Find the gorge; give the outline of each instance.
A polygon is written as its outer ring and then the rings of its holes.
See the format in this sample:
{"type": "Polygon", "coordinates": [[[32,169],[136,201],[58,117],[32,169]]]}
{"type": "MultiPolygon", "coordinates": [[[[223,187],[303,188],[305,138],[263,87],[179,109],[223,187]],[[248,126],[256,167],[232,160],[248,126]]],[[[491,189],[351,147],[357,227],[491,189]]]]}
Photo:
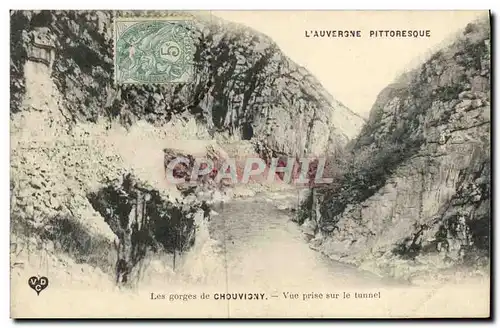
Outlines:
{"type": "MultiPolygon", "coordinates": [[[[28,269],[51,271],[51,279],[77,286],[151,285],[167,280],[170,284],[192,282],[225,287],[259,281],[259,287],[282,290],[309,286],[332,289],[339,285],[368,286],[417,284],[426,278],[462,271],[480,276],[488,275],[490,238],[490,111],[490,32],[488,19],[469,24],[453,44],[435,54],[414,71],[406,73],[380,93],[367,122],[331,96],[309,72],[288,58],[270,38],[247,27],[199,15],[194,30],[196,50],[195,59],[197,80],[193,84],[115,86],[113,79],[113,13],[109,11],[12,11],[11,16],[11,274],[22,281],[28,269]],[[244,186],[214,187],[210,182],[193,189],[180,189],[164,183],[165,154],[245,159],[254,156],[264,159],[301,156],[328,157],[333,184],[309,191],[283,184],[258,181],[244,186]],[[71,279],[84,271],[80,282],[71,279]]],[[[122,15],[155,14],[123,11],[122,15]]]]}

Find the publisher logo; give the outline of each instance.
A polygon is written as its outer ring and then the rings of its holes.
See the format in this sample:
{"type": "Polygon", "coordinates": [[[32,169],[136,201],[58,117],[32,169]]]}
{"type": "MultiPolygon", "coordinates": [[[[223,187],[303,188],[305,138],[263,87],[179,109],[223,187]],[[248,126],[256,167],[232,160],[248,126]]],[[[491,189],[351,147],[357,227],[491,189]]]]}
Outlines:
{"type": "Polygon", "coordinates": [[[48,287],[48,282],[49,284],[48,278],[43,276],[41,277],[39,277],[33,276],[29,278],[28,281],[29,286],[37,292],[37,295],[39,295],[41,291],[48,287]]]}

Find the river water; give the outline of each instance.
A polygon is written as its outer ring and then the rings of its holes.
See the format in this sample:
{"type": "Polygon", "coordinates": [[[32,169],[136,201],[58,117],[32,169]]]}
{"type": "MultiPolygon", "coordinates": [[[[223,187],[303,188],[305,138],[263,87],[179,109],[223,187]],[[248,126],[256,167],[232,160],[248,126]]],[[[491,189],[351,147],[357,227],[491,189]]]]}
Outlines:
{"type": "Polygon", "coordinates": [[[211,236],[222,243],[226,271],[228,290],[241,284],[246,285],[251,284],[268,291],[290,289],[320,289],[351,285],[358,287],[373,287],[395,283],[366,272],[362,272],[351,266],[336,262],[316,251],[309,248],[305,236],[300,230],[297,224],[291,221],[291,212],[287,210],[279,210],[280,205],[287,204],[293,204],[298,196],[286,195],[259,195],[250,199],[231,201],[219,209],[219,215],[213,217],[211,224],[211,236]]]}
{"type": "Polygon", "coordinates": [[[457,309],[463,306],[462,294],[470,294],[482,302],[475,308],[471,307],[470,311],[484,311],[487,291],[482,284],[480,289],[477,284],[467,285],[441,285],[424,288],[412,286],[407,283],[381,277],[345,264],[334,261],[309,247],[305,236],[298,225],[291,221],[292,212],[283,208],[293,208],[297,203],[297,193],[261,194],[251,198],[230,201],[216,211],[220,214],[213,217],[210,226],[210,236],[219,242],[220,248],[219,254],[223,269],[215,273],[218,277],[223,278],[216,293],[260,293],[265,294],[263,301],[241,300],[218,301],[219,306],[214,306],[229,317],[368,317],[441,316],[450,313],[457,315],[457,309]],[[219,307],[226,303],[224,311],[219,307]]]}
{"type": "Polygon", "coordinates": [[[359,316],[356,306],[372,306],[375,313],[387,313],[389,305],[380,292],[392,287],[407,287],[400,283],[379,277],[371,273],[361,271],[352,266],[336,262],[309,247],[305,236],[298,225],[290,220],[293,214],[289,209],[296,205],[297,194],[262,194],[251,198],[230,201],[217,209],[218,214],[212,217],[210,225],[210,236],[218,242],[220,263],[219,269],[209,274],[219,277],[215,293],[243,294],[254,293],[265,295],[264,301],[232,300],[218,303],[227,307],[223,310],[231,317],[278,316],[328,316],[337,314],[359,316]],[[355,292],[367,295],[371,293],[376,298],[368,299],[356,298],[355,292]],[[344,293],[349,293],[350,300],[345,299],[344,293]]]}

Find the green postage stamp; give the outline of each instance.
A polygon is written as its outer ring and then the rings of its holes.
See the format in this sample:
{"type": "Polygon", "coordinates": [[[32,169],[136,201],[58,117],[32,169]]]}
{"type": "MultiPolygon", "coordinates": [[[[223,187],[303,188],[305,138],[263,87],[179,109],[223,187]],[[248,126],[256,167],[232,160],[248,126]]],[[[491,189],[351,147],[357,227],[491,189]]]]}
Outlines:
{"type": "Polygon", "coordinates": [[[114,58],[115,80],[116,84],[152,84],[175,83],[186,83],[191,81],[193,76],[193,59],[195,51],[195,47],[192,36],[192,18],[181,16],[168,16],[166,17],[116,17],[114,27],[114,58]]]}

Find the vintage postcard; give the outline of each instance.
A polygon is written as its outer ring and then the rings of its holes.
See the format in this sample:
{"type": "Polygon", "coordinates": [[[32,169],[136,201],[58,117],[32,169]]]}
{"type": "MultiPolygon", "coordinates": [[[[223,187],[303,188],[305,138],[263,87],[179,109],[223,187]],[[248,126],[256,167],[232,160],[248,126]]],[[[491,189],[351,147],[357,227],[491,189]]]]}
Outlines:
{"type": "Polygon", "coordinates": [[[25,10],[10,12],[10,82],[11,190],[10,243],[11,318],[490,318],[491,174],[491,26],[489,11],[74,11],[25,10]]]}

